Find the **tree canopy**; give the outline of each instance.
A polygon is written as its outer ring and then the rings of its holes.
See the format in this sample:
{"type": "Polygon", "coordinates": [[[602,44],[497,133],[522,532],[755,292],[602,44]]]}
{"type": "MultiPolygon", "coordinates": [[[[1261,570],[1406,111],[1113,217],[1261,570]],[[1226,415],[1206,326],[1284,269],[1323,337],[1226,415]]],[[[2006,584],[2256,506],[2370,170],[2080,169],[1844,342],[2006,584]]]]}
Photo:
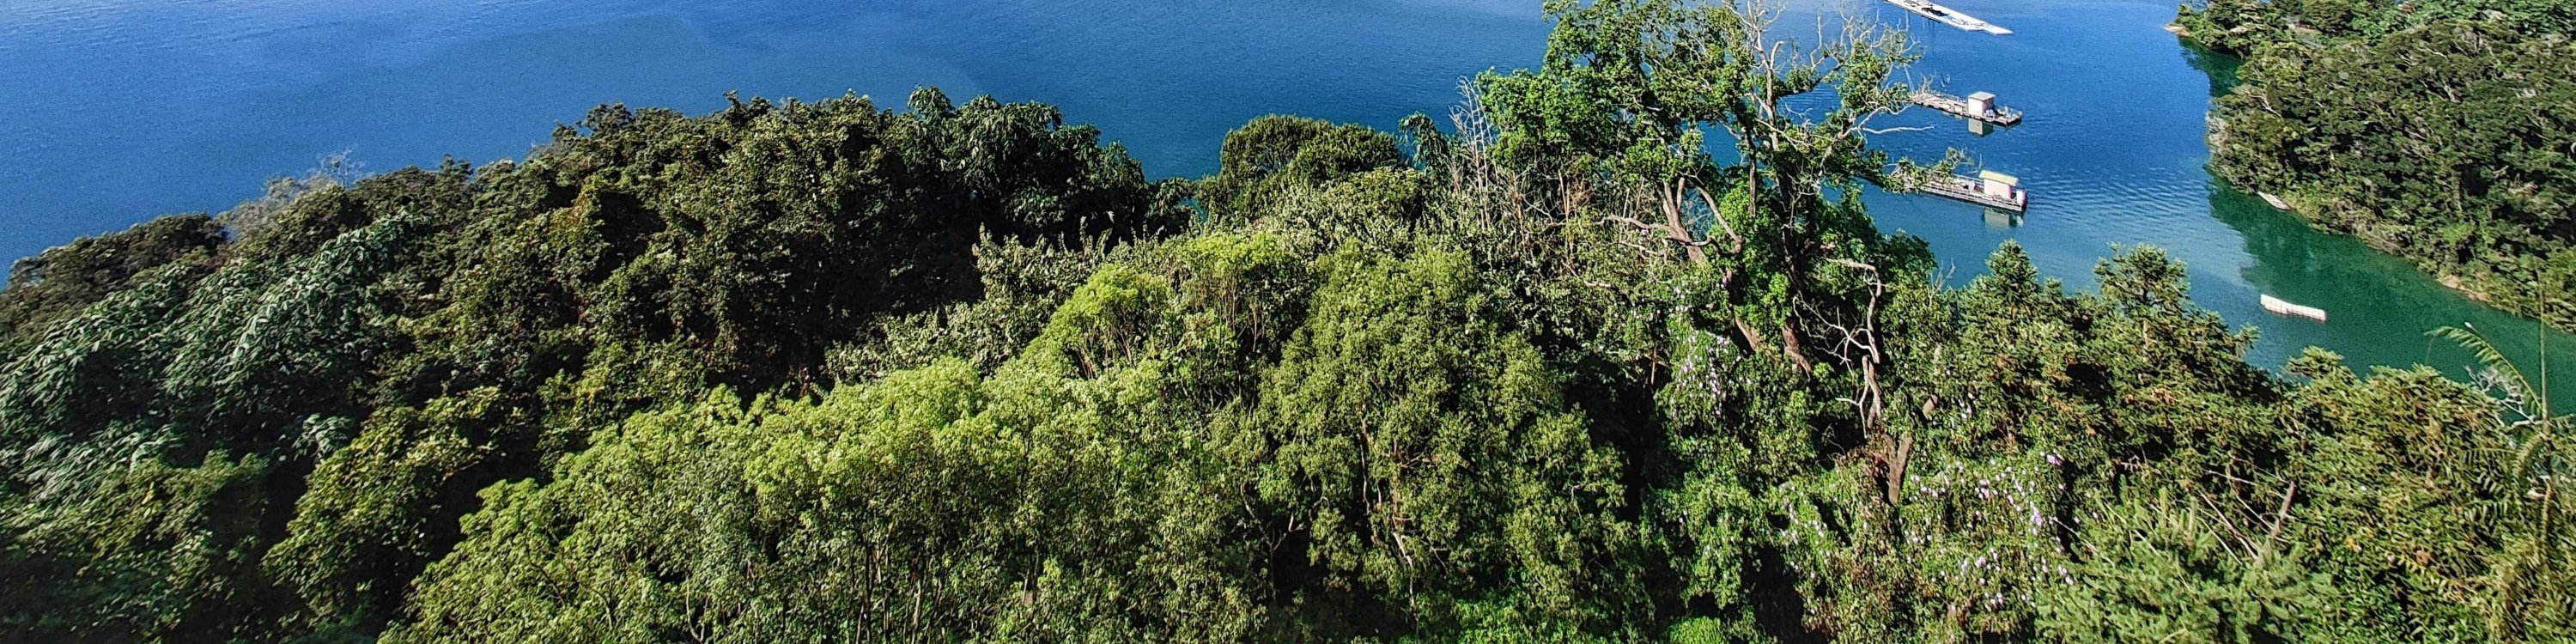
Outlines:
{"type": "Polygon", "coordinates": [[[749,100],[703,116],[605,106],[523,161],[299,183],[228,214],[176,216],[24,261],[0,299],[9,351],[0,387],[0,635],[25,640],[752,641],[2557,641],[2576,636],[2562,418],[2505,364],[2465,384],[2424,368],[2354,373],[2320,350],[2273,374],[2244,361],[2253,336],[2192,305],[2182,266],[2155,248],[2126,249],[2097,267],[2098,291],[2071,292],[2008,242],[1968,287],[1939,286],[1923,241],[1878,230],[1853,193],[1919,168],[1869,148],[1862,127],[1900,105],[1904,42],[1861,30],[1814,44],[1770,42],[1758,7],[1665,0],[1550,3],[1559,25],[1544,67],[1479,77],[1448,122],[1408,118],[1402,132],[1267,116],[1228,136],[1218,173],[1196,181],[1148,181],[1121,149],[1045,107],[917,92],[900,112],[854,97],[813,103],[749,100]],[[1828,109],[1776,109],[1829,96],[1828,109]]]}
{"type": "Polygon", "coordinates": [[[2196,41],[2247,57],[2234,92],[2218,101],[2212,116],[2212,169],[2230,182],[2251,191],[2276,193],[2321,227],[2354,235],[2375,248],[2407,257],[2475,299],[2570,330],[2576,326],[2576,198],[2576,79],[2575,4],[2497,0],[2276,0],[2265,2],[2222,0],[2185,11],[2180,21],[2196,41]]]}

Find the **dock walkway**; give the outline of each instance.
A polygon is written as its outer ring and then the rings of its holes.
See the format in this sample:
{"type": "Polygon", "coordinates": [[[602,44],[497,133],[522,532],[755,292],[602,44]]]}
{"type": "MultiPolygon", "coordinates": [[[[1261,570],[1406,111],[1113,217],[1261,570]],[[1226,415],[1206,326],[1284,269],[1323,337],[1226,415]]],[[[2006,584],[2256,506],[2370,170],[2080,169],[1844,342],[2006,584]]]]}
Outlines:
{"type": "Polygon", "coordinates": [[[1981,20],[1927,0],[1886,0],[1890,3],[1936,21],[1969,31],[1980,31],[1997,35],[2011,35],[2013,31],[1981,20]]]}
{"type": "MultiPolygon", "coordinates": [[[[1972,107],[1973,103],[1968,99],[1930,91],[1919,91],[1910,96],[1913,103],[1957,116],[2004,126],[2018,125],[2023,119],[2022,111],[1992,105],[1988,110],[1981,112],[1972,107]]],[[[1991,96],[1985,95],[1991,105],[1991,96]]]]}
{"type": "Polygon", "coordinates": [[[2026,212],[2028,203],[2028,193],[2017,186],[2007,186],[2000,189],[2006,194],[1996,194],[1988,189],[1988,181],[1980,178],[1951,175],[1940,178],[1918,187],[1923,193],[2018,213],[2026,212]]]}

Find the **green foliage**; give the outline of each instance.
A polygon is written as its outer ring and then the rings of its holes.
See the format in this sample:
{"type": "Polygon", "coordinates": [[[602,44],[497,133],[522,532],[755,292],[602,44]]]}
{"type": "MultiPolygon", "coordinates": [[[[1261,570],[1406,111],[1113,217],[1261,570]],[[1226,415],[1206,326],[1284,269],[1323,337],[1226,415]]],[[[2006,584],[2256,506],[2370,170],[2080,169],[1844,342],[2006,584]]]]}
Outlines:
{"type": "MultiPolygon", "coordinates": [[[[1542,69],[1484,76],[1448,131],[1408,118],[1403,136],[1291,117],[1263,117],[1228,137],[1219,174],[1195,183],[1147,182],[1124,152],[1046,107],[916,92],[900,114],[862,100],[739,102],[706,117],[605,106],[523,162],[292,181],[220,218],[178,217],[60,248],[22,264],[0,309],[0,639],[520,641],[2564,641],[2576,632],[2563,418],[2503,364],[2465,384],[2423,368],[2356,374],[2314,351],[2277,376],[2244,362],[2254,337],[2191,305],[2185,268],[2155,248],[2123,249],[2096,267],[2097,292],[2070,292],[2007,243],[1967,288],[1939,287],[1923,241],[1879,232],[1853,194],[1868,182],[1902,187],[1914,166],[1868,148],[1861,125],[1901,97],[1902,40],[1866,35],[1775,60],[1757,5],[1610,0],[1547,5],[1561,25],[1542,69]],[[1831,92],[1829,109],[1778,110],[1831,92]]],[[[2297,3],[2302,19],[2376,30],[2358,4],[2297,3]]],[[[2479,225],[2442,227],[2476,248],[2479,225]]]]}
{"type": "Polygon", "coordinates": [[[868,640],[920,635],[951,639],[1038,639],[1235,638],[1257,622],[1245,600],[1254,592],[1220,567],[1243,560],[1243,544],[1223,538],[1225,497],[1192,485],[1193,442],[1180,427],[1150,422],[1156,371],[1139,368],[1087,382],[1016,368],[984,381],[962,363],[948,361],[862,386],[842,387],[816,403],[757,400],[746,409],[729,395],[629,419],[558,469],[551,484],[509,483],[486,490],[487,509],[466,519],[467,541],[425,576],[410,624],[389,635],[395,641],[519,639],[744,640],[821,637],[868,640]]]}
{"type": "Polygon", "coordinates": [[[134,288],[151,270],[180,261],[208,262],[225,237],[212,218],[204,215],[173,215],[138,224],[126,231],[82,239],[15,262],[5,290],[0,290],[0,348],[37,337],[54,321],[69,317],[114,292],[134,288]]]}
{"type": "Polygon", "coordinates": [[[1314,119],[1275,115],[1258,118],[1227,135],[1222,147],[1219,172],[1206,180],[1200,189],[1202,203],[1207,206],[1213,218],[1238,220],[1258,215],[1292,190],[1317,188],[1342,177],[1382,168],[1400,167],[1406,163],[1393,135],[1357,125],[1337,125],[1314,119]]]}
{"type": "Polygon", "coordinates": [[[261,536],[259,521],[268,496],[263,488],[272,466],[261,458],[213,453],[194,466],[177,466],[149,460],[98,468],[81,489],[7,500],[6,541],[0,541],[0,593],[9,609],[0,619],[0,632],[28,641],[118,640],[135,641],[184,636],[209,640],[261,637],[270,632],[258,617],[269,600],[257,564],[261,536]]]}
{"type": "Polygon", "coordinates": [[[2190,38],[2216,50],[2245,55],[2275,44],[2296,42],[2310,45],[2341,39],[2370,39],[2421,26],[2448,23],[2478,22],[2502,27],[2525,34],[2576,34],[2576,7],[2548,0],[2205,0],[2198,5],[2182,4],[2176,23],[2185,27],[2190,38]]]}
{"type": "MultiPolygon", "coordinates": [[[[2506,0],[2375,3],[2286,2],[2222,2],[2182,16],[2194,39],[2252,56],[2239,73],[2246,85],[2221,100],[2213,116],[2213,165],[2225,178],[2251,189],[2280,192],[2321,227],[2352,233],[2375,247],[2408,257],[2479,299],[2561,328],[2576,328],[2576,226],[2569,204],[2575,192],[2576,86],[2563,71],[2576,62],[2576,9],[2565,3],[2506,0]]],[[[2576,542],[2560,518],[2567,461],[2546,396],[2471,330],[2443,329],[2433,335],[2471,347],[2489,368],[2478,380],[2493,399],[2420,370],[2356,380],[2315,355],[2292,368],[2315,379],[2286,405],[2293,429],[2283,441],[2283,461],[2256,479],[2282,496],[2272,522],[2307,570],[2331,579],[2315,632],[2350,639],[2549,641],[2566,637],[2572,603],[2559,554],[2576,542]],[[2300,521],[2288,520],[2293,507],[2312,508],[2300,521]]]]}
{"type": "Polygon", "coordinates": [[[285,539],[268,552],[265,564],[274,576],[297,591],[321,625],[337,622],[381,623],[401,604],[404,581],[452,547],[451,530],[431,522],[460,514],[474,499],[453,497],[491,482],[488,447],[498,411],[496,389],[481,389],[463,396],[433,400],[422,408],[385,409],[363,426],[354,440],[321,461],[309,478],[285,539]]]}
{"type": "MultiPolygon", "coordinates": [[[[408,169],[349,183],[326,177],[275,184],[269,196],[220,217],[171,217],[24,261],[0,301],[9,347],[0,397],[6,499],[30,517],[92,502],[122,472],[148,463],[190,468],[209,454],[232,453],[273,463],[251,488],[263,502],[230,518],[260,529],[193,536],[242,545],[231,561],[249,564],[231,594],[205,595],[252,634],[331,630],[364,636],[398,614],[410,579],[458,541],[458,518],[480,506],[474,492],[495,481],[536,475],[585,444],[590,431],[643,408],[694,397],[710,383],[809,390],[829,383],[827,354],[871,351],[883,322],[982,300],[977,240],[990,238],[994,263],[1016,248],[1105,247],[1186,224],[1180,185],[1147,183],[1135,162],[1088,127],[1064,125],[1052,107],[978,100],[900,115],[848,98],[818,103],[751,101],[702,118],[606,106],[523,163],[408,169]]],[[[137,637],[166,637],[182,624],[140,605],[96,619],[132,624],[137,637]]]]}
{"type": "Polygon", "coordinates": [[[2037,631],[2051,639],[2091,641],[2244,642],[2319,639],[2366,641],[2407,638],[2345,631],[2329,639],[2330,611],[2319,599],[2335,591],[2326,579],[2276,558],[2269,566],[2236,558],[2222,542],[2229,537],[2222,527],[2204,519],[2203,510],[2170,498],[2128,499],[2087,509],[2104,518],[2087,524],[2080,538],[2092,547],[2081,561],[2058,571],[2064,589],[2042,595],[2037,631]]]}
{"type": "Polygon", "coordinates": [[[866,382],[903,369],[925,366],[942,358],[963,357],[980,371],[989,372],[1014,355],[1044,328],[1053,310],[1105,259],[1095,243],[1088,251],[1084,246],[988,238],[974,248],[975,262],[983,283],[983,297],[934,310],[890,317],[881,323],[883,341],[841,344],[827,352],[825,363],[835,381],[866,382]]]}
{"type": "MultiPolygon", "coordinates": [[[[1423,619],[1465,609],[1447,603],[1492,592],[1510,601],[1494,606],[1527,623],[1613,629],[1635,590],[1625,566],[1635,529],[1622,519],[1618,455],[1592,446],[1583,418],[1567,408],[1555,374],[1532,346],[1507,332],[1462,256],[1429,252],[1400,262],[1344,255],[1329,258],[1309,319],[1261,386],[1261,405],[1241,421],[1269,445],[1253,483],[1261,500],[1286,516],[1287,532],[1272,538],[1304,545],[1305,557],[1272,574],[1305,581],[1296,600],[1322,610],[1314,621],[1346,619],[1343,608],[1373,595],[1423,619]]],[[[1363,632],[1385,627],[1356,622],[1345,627],[1363,632]]]]}
{"type": "MultiPolygon", "coordinates": [[[[2408,257],[2479,300],[2565,328],[2576,329],[2576,265],[2576,150],[2576,82],[2565,70],[2576,66],[2576,9],[2565,3],[2425,2],[2357,9],[2374,28],[2332,29],[2307,43],[2253,33],[2236,50],[2253,52],[2238,74],[2244,84],[2220,100],[2212,118],[2213,165],[2220,175],[2247,190],[2279,193],[2322,228],[2353,234],[2378,249],[2408,257]]],[[[2297,3],[2276,2],[2228,10],[2214,4],[2206,16],[2296,11],[2297,3]]]]}

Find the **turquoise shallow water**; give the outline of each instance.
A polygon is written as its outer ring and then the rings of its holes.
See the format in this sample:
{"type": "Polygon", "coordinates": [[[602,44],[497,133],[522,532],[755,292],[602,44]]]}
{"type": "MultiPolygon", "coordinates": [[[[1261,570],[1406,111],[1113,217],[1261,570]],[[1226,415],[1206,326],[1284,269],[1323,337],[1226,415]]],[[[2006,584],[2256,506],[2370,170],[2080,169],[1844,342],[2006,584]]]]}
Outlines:
{"type": "MultiPolygon", "coordinates": [[[[1924,159],[1952,146],[1969,152],[1985,167],[2017,175],[2034,195],[2030,211],[2015,223],[1986,215],[1980,207],[1934,199],[1877,195],[1869,203],[1882,228],[1903,230],[1928,238],[1957,283],[1982,270],[1982,257],[2005,238],[2026,245],[2042,270],[2089,289],[2093,264],[2117,246],[2153,244],[2188,264],[2196,300],[2238,326],[2255,326],[2262,334],[2252,359],[2275,368],[2311,344],[2335,350],[2356,366],[2428,364],[2458,373],[2474,360],[2457,346],[2424,338],[2424,331],[2446,325],[2473,324],[2536,377],[2543,336],[2537,323],[2496,312],[2452,292],[2404,260],[2373,251],[2352,238],[2319,233],[2292,215],[2215,183],[2207,173],[2206,115],[2221,78],[2233,73],[2229,60],[2184,46],[2161,28],[2174,14],[2171,3],[2116,0],[1945,0],[1945,4],[2017,31],[2006,38],[1962,32],[1886,8],[1861,10],[1912,27],[1927,55],[1915,71],[1958,92],[1991,91],[2029,114],[2023,125],[1979,137],[1960,121],[1918,109],[1883,123],[1934,129],[1877,137],[1880,145],[1924,159]],[[2266,294],[2328,310],[2329,323],[2277,316],[2261,310],[2258,298],[2266,294]]],[[[2576,336],[2549,331],[2545,340],[2559,357],[2549,368],[2555,397],[2576,401],[2576,336]]]]}
{"type": "MultiPolygon", "coordinates": [[[[257,194],[262,179],[309,170],[320,157],[345,148],[369,170],[435,163],[446,154],[478,162],[517,156],[598,102],[711,110],[724,94],[823,97],[855,92],[897,101],[915,85],[1061,104],[1072,121],[1097,123],[1163,177],[1210,172],[1222,133],[1259,114],[1293,113],[1388,127],[1412,111],[1439,113],[1457,100],[1457,80],[1483,69],[1534,64],[1548,29],[1533,0],[1250,0],[1210,3],[1169,0],[953,0],[942,2],[431,0],[16,0],[0,4],[0,133],[14,153],[0,156],[0,255],[16,257],[168,212],[218,210],[257,194]]],[[[1933,129],[1880,136],[1881,145],[1924,158],[1957,146],[1991,168],[2020,175],[2036,195],[2030,213],[2015,221],[1939,199],[1875,195],[1869,201],[1882,226],[1930,239],[1952,282],[1965,282],[2001,240],[2019,239],[2045,271],[2089,288],[2091,265],[2116,245],[2157,244],[2190,265],[2197,299],[2233,323],[2262,329],[2256,361],[2275,366],[2307,344],[2328,347],[2361,364],[2467,365],[2467,354],[2422,337],[2431,327],[2473,321],[2524,360],[2536,355],[2535,325],[2468,303],[2411,267],[2211,184],[2202,137],[2215,65],[2159,29],[2174,10],[2167,0],[1949,0],[1947,4],[2017,31],[2008,37],[1959,32],[1867,0],[1798,0],[1782,30],[1791,34],[1821,13],[1850,12],[1911,29],[1927,57],[1915,72],[1959,91],[1990,90],[2032,115],[2023,126],[1978,138],[1960,122],[1917,111],[1881,123],[1933,129]],[[2255,305],[2262,292],[2329,309],[2329,324],[2266,315],[2255,305]]],[[[2552,369],[2563,393],[2576,388],[2576,336],[2551,335],[2564,358],[2552,369]]]]}

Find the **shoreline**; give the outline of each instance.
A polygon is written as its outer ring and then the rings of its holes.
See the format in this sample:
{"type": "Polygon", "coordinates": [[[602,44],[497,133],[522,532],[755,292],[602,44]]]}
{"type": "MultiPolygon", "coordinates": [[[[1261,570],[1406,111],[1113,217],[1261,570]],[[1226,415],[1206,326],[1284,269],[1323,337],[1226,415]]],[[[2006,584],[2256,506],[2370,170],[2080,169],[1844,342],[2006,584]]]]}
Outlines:
{"type": "Polygon", "coordinates": [[[2552,322],[2544,310],[2530,310],[2498,304],[2493,290],[2485,286],[2491,279],[2469,277],[2384,245],[2380,241],[2337,226],[2321,225],[2320,213],[2314,211],[2315,206],[2305,206],[2306,202],[2296,197],[2281,198],[2269,193],[2255,192],[2256,196],[2268,202],[2279,211],[2292,215],[2308,226],[2322,232],[2355,239],[2374,252],[2403,260],[2444,288],[2488,309],[2534,322],[2561,332],[2576,333],[2576,325],[2564,325],[2552,322]]]}

